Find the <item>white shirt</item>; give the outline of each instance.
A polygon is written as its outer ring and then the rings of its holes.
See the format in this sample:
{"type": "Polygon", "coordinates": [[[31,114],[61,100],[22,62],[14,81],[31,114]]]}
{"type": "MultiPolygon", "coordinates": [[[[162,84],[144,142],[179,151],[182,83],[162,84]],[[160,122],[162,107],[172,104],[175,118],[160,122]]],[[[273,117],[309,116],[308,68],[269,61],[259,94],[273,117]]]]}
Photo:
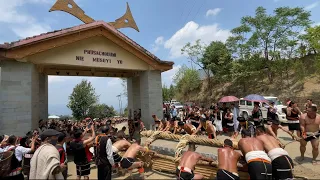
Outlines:
{"type": "Polygon", "coordinates": [[[106,150],[107,158],[112,166],[116,163],[114,163],[113,154],[112,147],[112,143],[111,139],[108,139],[106,146],[106,150]]]}
{"type": "MultiPolygon", "coordinates": [[[[16,157],[19,162],[22,161],[23,155],[28,153],[31,152],[31,148],[26,148],[21,146],[17,146],[15,149],[15,155],[16,157]]],[[[15,146],[10,145],[12,146],[7,146],[4,148],[3,149],[4,153],[5,152],[14,147],[15,146]]]]}

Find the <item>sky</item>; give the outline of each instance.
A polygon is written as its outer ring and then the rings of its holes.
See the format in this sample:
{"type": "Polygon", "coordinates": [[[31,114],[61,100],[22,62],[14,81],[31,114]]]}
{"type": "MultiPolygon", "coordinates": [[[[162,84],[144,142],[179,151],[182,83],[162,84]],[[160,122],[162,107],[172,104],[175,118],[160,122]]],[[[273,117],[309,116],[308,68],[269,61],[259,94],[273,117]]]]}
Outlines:
{"type": "MultiPolygon", "coordinates": [[[[141,45],[153,53],[162,60],[171,61],[175,63],[172,70],[162,73],[162,80],[163,84],[170,85],[175,74],[183,64],[190,64],[185,56],[181,55],[181,49],[186,43],[195,41],[200,38],[203,43],[208,44],[212,41],[216,40],[225,41],[230,35],[230,30],[240,25],[241,16],[254,15],[256,7],[261,6],[266,8],[269,14],[276,8],[281,6],[298,7],[303,7],[312,13],[311,19],[314,25],[320,25],[320,0],[125,0],[74,0],[85,12],[89,16],[96,20],[102,20],[107,22],[111,22],[123,15],[126,9],[126,2],[129,2],[132,14],[141,32],[128,28],[119,30],[141,45]]],[[[69,14],[60,11],[48,12],[56,0],[0,0],[0,43],[9,42],[51,31],[70,27],[83,24],[81,21],[69,14]]],[[[79,83],[82,79],[88,79],[93,85],[99,97],[100,103],[105,103],[113,106],[116,110],[120,109],[117,95],[125,91],[120,79],[114,78],[49,76],[49,114],[60,115],[71,114],[71,112],[66,106],[69,97],[75,85],[79,83]]],[[[127,103],[126,98],[122,96],[122,103],[125,107],[127,103]]]]}

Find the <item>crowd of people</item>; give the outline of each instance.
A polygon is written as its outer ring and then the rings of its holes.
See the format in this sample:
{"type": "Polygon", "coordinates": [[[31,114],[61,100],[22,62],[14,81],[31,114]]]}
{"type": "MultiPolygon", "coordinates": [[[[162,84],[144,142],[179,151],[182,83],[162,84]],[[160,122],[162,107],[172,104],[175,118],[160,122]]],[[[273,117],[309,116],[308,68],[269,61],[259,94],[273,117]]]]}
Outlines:
{"type": "MultiPolygon", "coordinates": [[[[148,142],[141,144],[140,132],[145,129],[141,116],[141,108],[134,112],[132,118],[130,111],[128,121],[129,135],[126,134],[126,125],[119,131],[115,126],[116,122],[127,121],[124,119],[95,119],[87,118],[81,121],[74,122],[69,120],[59,121],[55,120],[39,121],[39,128],[29,132],[23,137],[1,135],[0,140],[1,166],[0,175],[1,179],[44,179],[67,179],[68,173],[68,157],[67,152],[73,155],[73,161],[76,165],[77,179],[88,179],[91,172],[91,162],[95,163],[97,167],[97,173],[98,179],[111,179],[112,169],[137,169],[143,178],[144,171],[144,163],[135,159],[138,153],[148,154],[157,153],[150,150],[148,142]],[[121,157],[119,151],[126,151],[121,157]]],[[[317,113],[317,106],[308,100],[305,111],[301,112],[294,101],[288,102],[287,112],[288,127],[281,126],[279,120],[273,115],[274,109],[270,106],[267,124],[262,119],[259,103],[255,103],[252,116],[247,119],[239,116],[239,111],[234,103],[228,107],[224,103],[219,109],[217,104],[213,104],[208,108],[191,106],[181,111],[168,108],[164,108],[164,118],[160,119],[155,115],[151,116],[154,120],[154,128],[159,131],[164,131],[170,133],[195,135],[200,134],[207,134],[208,138],[215,139],[225,133],[229,138],[224,141],[224,146],[217,151],[218,161],[217,179],[240,179],[238,169],[249,172],[250,179],[284,179],[293,178],[294,165],[289,155],[278,138],[278,130],[281,129],[300,142],[301,161],[303,160],[307,142],[311,141],[313,158],[311,163],[316,164],[318,155],[320,117],[317,113]],[[238,145],[240,152],[235,151],[232,140],[237,139],[241,135],[238,145]]],[[[204,177],[200,174],[194,174],[195,166],[199,160],[214,162],[214,159],[204,157],[195,151],[195,147],[191,144],[188,151],[183,154],[176,170],[178,180],[199,179],[204,177]]]]}
{"type": "MultiPolygon", "coordinates": [[[[278,129],[282,130],[291,136],[293,140],[300,141],[300,152],[301,154],[300,161],[304,160],[307,142],[311,141],[312,147],[312,164],[317,164],[316,159],[319,153],[319,133],[320,117],[317,113],[317,106],[313,104],[311,99],[307,100],[304,112],[301,112],[296,103],[288,98],[286,111],[288,123],[288,127],[281,126],[279,120],[276,115],[277,110],[274,106],[274,101],[269,103],[267,115],[267,121],[263,121],[260,104],[255,101],[252,115],[246,119],[239,116],[239,110],[233,102],[229,108],[224,102],[220,108],[216,103],[208,108],[193,106],[188,106],[182,109],[176,110],[174,106],[164,106],[164,118],[160,120],[154,114],[153,117],[158,126],[157,130],[178,134],[188,134],[192,135],[206,133],[210,139],[215,139],[220,135],[225,134],[231,138],[224,140],[224,147],[218,150],[218,166],[217,179],[239,179],[237,162],[243,164],[242,168],[249,173],[251,179],[284,179],[293,178],[293,171],[294,165],[287,151],[284,150],[284,146],[278,138],[278,129]],[[237,138],[241,133],[241,138],[237,144],[242,153],[234,151],[232,141],[237,138]]],[[[177,176],[182,179],[202,178],[201,174],[194,174],[194,169],[197,161],[204,158],[196,152],[188,151],[183,156],[177,171],[177,176]]]]}

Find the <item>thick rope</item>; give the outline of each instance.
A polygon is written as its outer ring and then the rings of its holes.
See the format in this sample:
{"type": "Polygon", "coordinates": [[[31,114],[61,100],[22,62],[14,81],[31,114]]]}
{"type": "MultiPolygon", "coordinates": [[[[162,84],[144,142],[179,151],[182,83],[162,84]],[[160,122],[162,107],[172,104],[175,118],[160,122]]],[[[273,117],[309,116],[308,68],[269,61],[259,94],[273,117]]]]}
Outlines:
{"type": "MultiPolygon", "coordinates": [[[[141,132],[141,136],[148,137],[150,137],[146,140],[151,143],[152,142],[156,139],[166,139],[180,141],[183,136],[166,132],[158,131],[154,131],[148,130],[150,131],[143,131],[141,132]]],[[[223,142],[219,140],[214,139],[210,139],[197,136],[187,136],[188,138],[187,137],[188,142],[189,142],[202,145],[218,147],[223,147],[223,142]]],[[[233,147],[236,149],[238,149],[238,143],[237,141],[233,141],[233,147]]]]}

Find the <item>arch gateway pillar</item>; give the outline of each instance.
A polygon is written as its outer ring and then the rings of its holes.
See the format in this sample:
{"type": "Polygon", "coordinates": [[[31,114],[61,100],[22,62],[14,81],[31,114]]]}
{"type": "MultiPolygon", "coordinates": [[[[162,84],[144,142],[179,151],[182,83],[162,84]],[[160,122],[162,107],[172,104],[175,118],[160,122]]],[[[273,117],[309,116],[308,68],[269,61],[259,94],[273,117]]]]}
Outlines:
{"type": "Polygon", "coordinates": [[[116,77],[127,78],[128,98],[128,109],[135,110],[141,109],[141,115],[147,129],[153,123],[152,114],[156,114],[160,118],[162,118],[162,92],[161,73],[168,70],[172,69],[173,63],[166,61],[162,61],[116,29],[112,26],[102,21],[95,21],[95,22],[48,33],[11,43],[0,44],[0,134],[14,134],[20,136],[33,129],[38,127],[38,120],[48,118],[48,75],[75,76],[116,77]]]}
{"type": "Polygon", "coordinates": [[[153,119],[151,118],[154,113],[159,118],[163,118],[162,101],[162,92],[161,75],[161,71],[146,71],[141,73],[138,77],[131,77],[127,79],[128,97],[128,110],[134,112],[132,111],[137,111],[141,108],[141,119],[143,120],[148,119],[152,119],[149,121],[144,121],[146,128],[151,129],[150,127],[154,124],[153,119]]]}

